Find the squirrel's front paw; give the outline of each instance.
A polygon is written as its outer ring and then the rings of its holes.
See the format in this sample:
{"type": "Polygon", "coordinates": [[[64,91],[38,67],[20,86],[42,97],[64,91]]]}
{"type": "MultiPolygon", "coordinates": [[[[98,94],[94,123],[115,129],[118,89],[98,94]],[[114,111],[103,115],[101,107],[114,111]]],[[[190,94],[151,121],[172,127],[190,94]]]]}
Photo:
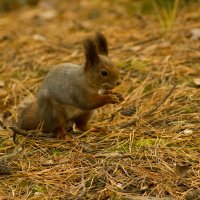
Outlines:
{"type": "Polygon", "coordinates": [[[118,98],[119,102],[125,101],[124,100],[124,99],[120,93],[114,92],[113,94],[118,98]]]}
{"type": "Polygon", "coordinates": [[[108,103],[115,104],[119,103],[120,102],[118,97],[114,94],[110,94],[109,96],[108,94],[108,99],[107,97],[108,103]]]}

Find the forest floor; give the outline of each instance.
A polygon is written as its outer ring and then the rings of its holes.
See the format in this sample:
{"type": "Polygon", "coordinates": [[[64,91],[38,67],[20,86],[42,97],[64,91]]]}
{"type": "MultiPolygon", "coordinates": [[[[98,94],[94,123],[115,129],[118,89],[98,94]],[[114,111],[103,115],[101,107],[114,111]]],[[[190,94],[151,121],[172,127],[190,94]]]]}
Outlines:
{"type": "Polygon", "coordinates": [[[64,1],[59,4],[43,3],[35,7],[24,8],[0,15],[0,144],[0,199],[4,200],[39,199],[163,199],[200,199],[200,87],[200,41],[198,33],[194,33],[194,29],[199,28],[200,15],[198,10],[200,6],[195,3],[178,10],[177,17],[171,30],[164,34],[156,15],[150,14],[139,14],[130,7],[130,2],[116,3],[112,1],[87,1],[64,1]],[[35,97],[38,88],[45,75],[53,65],[64,62],[83,63],[84,59],[82,44],[82,40],[88,36],[93,35],[95,31],[101,31],[106,35],[109,45],[109,55],[119,66],[123,83],[115,90],[121,93],[125,100],[120,105],[109,105],[97,110],[96,114],[91,122],[91,127],[102,127],[101,131],[97,132],[90,130],[82,134],[74,134],[74,142],[67,142],[53,138],[30,138],[17,135],[15,143],[12,137],[12,131],[8,128],[16,120],[20,107],[35,97]]]}

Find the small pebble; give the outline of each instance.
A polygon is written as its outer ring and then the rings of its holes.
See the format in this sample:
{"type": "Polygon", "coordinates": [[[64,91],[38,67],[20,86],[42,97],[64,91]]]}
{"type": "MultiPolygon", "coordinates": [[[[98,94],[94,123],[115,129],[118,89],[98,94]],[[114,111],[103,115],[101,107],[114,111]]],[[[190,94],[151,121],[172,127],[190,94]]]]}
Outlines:
{"type": "Polygon", "coordinates": [[[121,183],[117,183],[117,185],[116,185],[119,189],[123,189],[122,184],[121,183]]]}
{"type": "Polygon", "coordinates": [[[120,113],[124,116],[131,116],[135,114],[136,112],[136,108],[134,107],[129,107],[127,108],[123,108],[120,113]]]}
{"type": "Polygon", "coordinates": [[[0,81],[0,88],[3,88],[5,85],[5,81],[1,80],[0,81]]]}
{"type": "Polygon", "coordinates": [[[47,39],[43,36],[38,34],[34,34],[33,37],[34,40],[37,41],[45,41],[47,39]]]}
{"type": "Polygon", "coordinates": [[[186,129],[182,132],[185,134],[192,134],[193,132],[194,131],[190,129],[186,129]]]}

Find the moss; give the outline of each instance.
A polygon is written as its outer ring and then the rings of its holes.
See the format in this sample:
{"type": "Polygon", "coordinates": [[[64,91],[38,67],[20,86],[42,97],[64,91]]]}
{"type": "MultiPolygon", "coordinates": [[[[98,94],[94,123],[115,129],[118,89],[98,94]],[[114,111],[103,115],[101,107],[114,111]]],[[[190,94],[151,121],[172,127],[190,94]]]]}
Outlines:
{"type": "Polygon", "coordinates": [[[149,147],[154,146],[155,143],[157,139],[155,139],[151,138],[147,139],[142,138],[140,139],[135,142],[135,146],[138,147],[149,147]]]}
{"type": "Polygon", "coordinates": [[[118,62],[118,67],[124,69],[126,69],[130,67],[130,62],[120,62],[119,64],[118,62]]]}
{"type": "Polygon", "coordinates": [[[194,113],[199,112],[200,108],[199,109],[199,105],[193,105],[191,106],[186,108],[185,112],[188,113],[194,113]]]}
{"type": "Polygon", "coordinates": [[[55,156],[56,155],[61,155],[62,154],[62,150],[58,149],[52,149],[51,154],[51,155],[55,156]]]}
{"type": "Polygon", "coordinates": [[[136,59],[134,59],[131,61],[131,65],[130,66],[134,69],[141,72],[149,72],[150,70],[150,66],[148,62],[136,59]]]}
{"type": "Polygon", "coordinates": [[[42,193],[46,190],[44,188],[38,185],[34,185],[36,186],[33,186],[33,191],[36,192],[42,193]]]}

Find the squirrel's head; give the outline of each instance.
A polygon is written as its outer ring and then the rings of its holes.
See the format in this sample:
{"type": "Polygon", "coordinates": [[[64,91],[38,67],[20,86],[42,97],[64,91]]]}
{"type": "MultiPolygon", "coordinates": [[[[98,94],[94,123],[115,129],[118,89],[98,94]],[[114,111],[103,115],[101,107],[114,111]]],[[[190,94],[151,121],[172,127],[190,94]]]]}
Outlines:
{"type": "Polygon", "coordinates": [[[84,68],[85,72],[87,75],[88,80],[93,87],[95,88],[108,90],[113,88],[120,84],[119,77],[119,72],[118,68],[108,57],[108,50],[107,41],[105,37],[102,33],[97,32],[94,40],[90,38],[86,39],[84,42],[84,47],[86,60],[84,68]]]}

